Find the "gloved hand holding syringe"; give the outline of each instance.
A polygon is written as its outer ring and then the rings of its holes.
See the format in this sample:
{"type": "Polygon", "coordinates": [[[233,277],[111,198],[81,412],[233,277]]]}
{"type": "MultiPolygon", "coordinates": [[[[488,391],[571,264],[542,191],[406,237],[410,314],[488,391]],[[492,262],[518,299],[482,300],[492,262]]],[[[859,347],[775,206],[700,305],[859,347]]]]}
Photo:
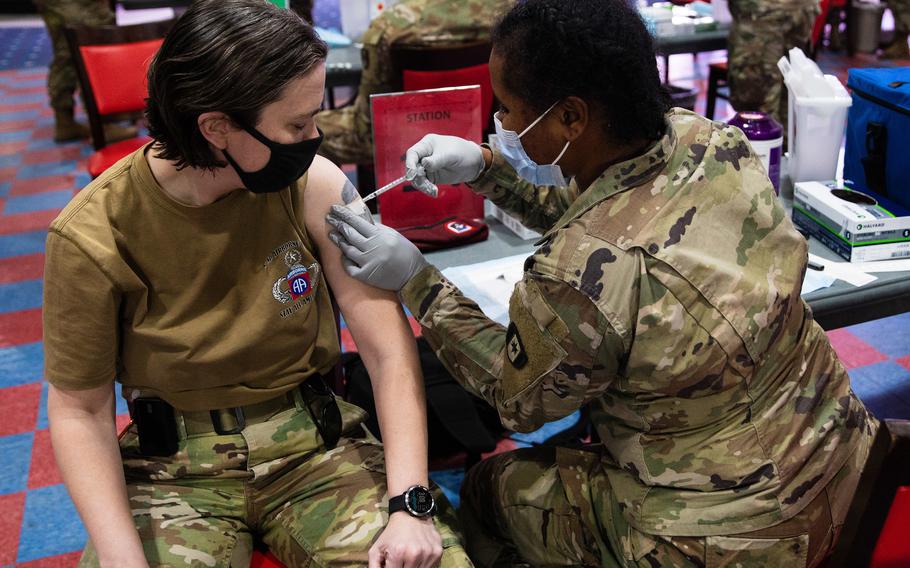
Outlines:
{"type": "Polygon", "coordinates": [[[372,223],[372,217],[365,204],[368,201],[407,181],[411,181],[412,185],[421,192],[434,198],[438,197],[438,187],[426,178],[421,170],[419,177],[414,180],[409,180],[409,175],[403,176],[387,184],[361,199],[357,190],[351,182],[347,181],[342,191],[342,198],[347,208],[352,211],[360,217],[372,223]]]}
{"type": "MultiPolygon", "coordinates": [[[[438,187],[427,179],[421,171],[412,181],[407,174],[387,184],[373,192],[363,198],[364,203],[390,190],[407,181],[411,181],[413,187],[422,193],[434,198],[438,197],[438,187]]],[[[419,169],[422,170],[421,166],[419,169]]]]}

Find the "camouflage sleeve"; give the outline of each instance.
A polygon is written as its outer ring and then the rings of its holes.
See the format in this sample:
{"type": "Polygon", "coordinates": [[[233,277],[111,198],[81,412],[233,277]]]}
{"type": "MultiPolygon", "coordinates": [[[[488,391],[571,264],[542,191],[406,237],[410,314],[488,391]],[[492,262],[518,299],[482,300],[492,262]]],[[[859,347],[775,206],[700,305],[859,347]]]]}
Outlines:
{"type": "Polygon", "coordinates": [[[551,186],[536,186],[520,178],[498,151],[494,149],[492,165],[474,182],[470,184],[475,192],[488,198],[505,211],[519,219],[527,227],[543,233],[549,230],[563,215],[576,196],[569,188],[559,188],[551,186]]]}
{"type": "Polygon", "coordinates": [[[485,399],[498,410],[503,426],[518,431],[531,431],[545,423],[568,415],[604,392],[615,375],[624,352],[623,342],[594,303],[588,298],[558,278],[528,273],[516,286],[510,301],[510,322],[507,328],[487,318],[473,301],[467,298],[434,267],[429,266],[412,279],[401,292],[402,299],[421,324],[425,336],[456,380],[470,392],[485,399]]]}

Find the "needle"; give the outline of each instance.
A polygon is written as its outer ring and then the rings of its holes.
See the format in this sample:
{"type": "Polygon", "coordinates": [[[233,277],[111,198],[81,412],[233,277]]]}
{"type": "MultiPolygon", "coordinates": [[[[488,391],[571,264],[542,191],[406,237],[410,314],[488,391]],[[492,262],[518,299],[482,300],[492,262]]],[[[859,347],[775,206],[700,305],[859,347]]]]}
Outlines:
{"type": "Polygon", "coordinates": [[[365,202],[370,200],[384,193],[406,181],[407,181],[405,175],[399,178],[380,188],[363,198],[362,201],[365,202]]]}

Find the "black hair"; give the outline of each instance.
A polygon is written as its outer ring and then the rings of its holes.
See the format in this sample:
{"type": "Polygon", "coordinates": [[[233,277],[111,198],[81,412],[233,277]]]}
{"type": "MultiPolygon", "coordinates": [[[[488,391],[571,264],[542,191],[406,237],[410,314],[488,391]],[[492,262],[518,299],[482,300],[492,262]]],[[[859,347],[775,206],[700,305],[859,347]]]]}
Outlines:
{"type": "Polygon", "coordinates": [[[255,126],[264,107],[280,98],[285,87],[293,80],[307,73],[326,57],[328,48],[311,27],[292,11],[281,9],[265,0],[196,0],[172,27],[148,69],[148,94],[146,114],[150,134],[160,147],[156,157],[175,161],[178,168],[189,167],[212,169],[225,165],[214,154],[199,129],[198,118],[204,112],[222,111],[240,125],[255,126]]]}
{"type": "Polygon", "coordinates": [[[495,26],[492,34],[493,50],[504,60],[503,84],[514,94],[529,104],[537,113],[542,113],[554,103],[569,96],[576,96],[600,108],[605,116],[605,131],[615,140],[622,142],[659,138],[665,131],[664,115],[669,108],[669,99],[659,77],[652,40],[638,12],[624,0],[520,0],[495,26]]]}

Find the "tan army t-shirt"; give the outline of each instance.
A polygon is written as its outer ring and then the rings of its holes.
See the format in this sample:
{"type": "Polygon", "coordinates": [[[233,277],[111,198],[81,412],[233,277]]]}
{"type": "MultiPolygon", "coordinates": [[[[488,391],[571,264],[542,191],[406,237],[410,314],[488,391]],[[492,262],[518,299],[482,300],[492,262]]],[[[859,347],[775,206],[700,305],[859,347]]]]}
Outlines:
{"type": "Polygon", "coordinates": [[[326,373],[333,367],[340,353],[331,301],[314,248],[303,225],[303,191],[307,177],[279,193],[257,195],[245,190],[235,191],[209,206],[189,207],[176,202],[163,191],[150,172],[144,147],[119,162],[80,192],[51,225],[47,240],[44,297],[45,373],[49,382],[63,389],[88,389],[116,380],[146,396],[158,395],[179,409],[201,410],[250,404],[277,396],[315,373],[326,373]]]}

